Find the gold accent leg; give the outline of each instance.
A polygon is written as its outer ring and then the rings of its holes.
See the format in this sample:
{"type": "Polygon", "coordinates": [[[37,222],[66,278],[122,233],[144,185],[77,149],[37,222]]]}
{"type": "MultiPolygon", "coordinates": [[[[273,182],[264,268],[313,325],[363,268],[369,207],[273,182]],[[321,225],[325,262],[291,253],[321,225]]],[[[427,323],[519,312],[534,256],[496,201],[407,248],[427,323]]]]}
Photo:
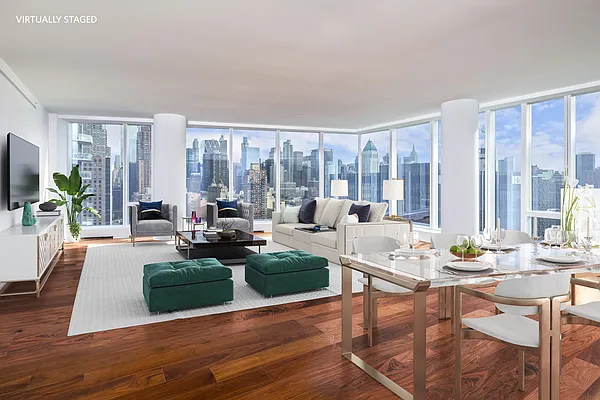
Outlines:
{"type": "Polygon", "coordinates": [[[413,317],[414,321],[413,332],[413,369],[414,391],[413,396],[415,400],[425,399],[426,391],[426,291],[419,291],[414,294],[414,312],[413,317]]]}
{"type": "Polygon", "coordinates": [[[438,319],[446,319],[446,313],[447,309],[446,304],[446,287],[442,287],[438,288],[438,319]]]}
{"type": "Polygon", "coordinates": [[[522,350],[518,350],[518,388],[519,391],[525,391],[525,352],[522,350]]]}
{"type": "Polygon", "coordinates": [[[560,395],[560,382],[562,358],[561,326],[561,303],[557,299],[553,299],[551,305],[551,398],[558,400],[560,395]]]}
{"type": "Polygon", "coordinates": [[[460,292],[456,291],[454,303],[454,317],[455,325],[454,329],[455,341],[455,399],[460,400],[461,396],[462,376],[462,326],[462,296],[460,292]]]}
{"type": "Polygon", "coordinates": [[[39,279],[35,281],[36,285],[36,291],[35,289],[36,297],[40,297],[41,292],[40,281],[39,279]]]}
{"type": "Polygon", "coordinates": [[[373,276],[369,275],[368,280],[368,299],[367,303],[368,313],[368,346],[371,347],[373,343],[372,336],[373,322],[373,318],[372,295],[372,277],[373,276]]]}
{"type": "Polygon", "coordinates": [[[350,356],[352,352],[352,271],[349,267],[342,266],[342,355],[346,356],[350,356]]]}
{"type": "Polygon", "coordinates": [[[551,352],[550,311],[550,304],[546,303],[541,306],[539,322],[540,326],[539,355],[539,400],[545,400],[550,399],[551,373],[551,352]]]}
{"type": "MultiPolygon", "coordinates": [[[[369,294],[368,287],[363,285],[363,329],[368,329],[369,321],[369,294]]],[[[366,274],[363,274],[364,277],[367,277],[366,274]]]]}
{"type": "MultiPolygon", "coordinates": [[[[571,300],[571,305],[576,305],[576,289],[577,285],[573,283],[570,284],[571,300]]],[[[572,274],[571,277],[574,278],[575,278],[575,274],[572,274]]]]}
{"type": "Polygon", "coordinates": [[[134,248],[135,246],[135,238],[132,234],[131,238],[131,242],[134,248]]]}
{"type": "Polygon", "coordinates": [[[370,312],[371,314],[371,324],[372,328],[377,328],[378,324],[378,298],[373,296],[373,293],[371,292],[370,300],[371,306],[370,312]]]}

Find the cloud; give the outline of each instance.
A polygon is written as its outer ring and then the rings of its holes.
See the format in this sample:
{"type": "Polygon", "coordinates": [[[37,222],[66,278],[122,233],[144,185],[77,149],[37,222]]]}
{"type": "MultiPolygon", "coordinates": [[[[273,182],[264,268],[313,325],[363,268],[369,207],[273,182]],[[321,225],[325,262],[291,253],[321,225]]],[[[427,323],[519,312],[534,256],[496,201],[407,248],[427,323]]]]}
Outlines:
{"type": "MultiPolygon", "coordinates": [[[[600,158],[600,93],[592,93],[587,95],[577,96],[576,101],[576,153],[589,152],[596,154],[597,158],[600,158]]],[[[597,159],[596,166],[600,163],[597,159]]]]}

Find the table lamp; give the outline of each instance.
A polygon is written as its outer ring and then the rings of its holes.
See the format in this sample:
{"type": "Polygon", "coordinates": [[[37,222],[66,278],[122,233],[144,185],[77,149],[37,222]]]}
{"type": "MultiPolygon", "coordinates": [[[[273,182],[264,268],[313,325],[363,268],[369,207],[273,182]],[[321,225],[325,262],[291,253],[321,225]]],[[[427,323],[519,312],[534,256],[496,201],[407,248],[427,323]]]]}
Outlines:
{"type": "Polygon", "coordinates": [[[348,181],[346,180],[331,180],[331,194],[332,198],[334,196],[338,198],[348,196],[348,181]]]}
{"type": "MultiPolygon", "coordinates": [[[[383,200],[395,201],[402,200],[402,216],[404,213],[404,179],[394,179],[390,180],[383,180],[383,200]]],[[[390,215],[391,218],[402,218],[396,215],[390,215]]]]}

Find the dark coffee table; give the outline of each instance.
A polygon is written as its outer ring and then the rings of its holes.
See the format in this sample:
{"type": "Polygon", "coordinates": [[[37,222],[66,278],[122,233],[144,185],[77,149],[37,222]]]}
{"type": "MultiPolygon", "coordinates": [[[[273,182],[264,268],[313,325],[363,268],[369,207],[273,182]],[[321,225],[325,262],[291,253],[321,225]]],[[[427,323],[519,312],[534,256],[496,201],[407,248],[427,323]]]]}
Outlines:
{"type": "Polygon", "coordinates": [[[236,238],[228,240],[219,238],[206,238],[201,230],[194,232],[190,231],[176,231],[176,248],[182,255],[188,259],[209,258],[215,258],[225,265],[244,264],[246,256],[252,254],[257,253],[247,247],[258,246],[258,252],[260,255],[260,246],[266,246],[267,242],[265,239],[261,238],[240,230],[236,230],[236,238]]]}

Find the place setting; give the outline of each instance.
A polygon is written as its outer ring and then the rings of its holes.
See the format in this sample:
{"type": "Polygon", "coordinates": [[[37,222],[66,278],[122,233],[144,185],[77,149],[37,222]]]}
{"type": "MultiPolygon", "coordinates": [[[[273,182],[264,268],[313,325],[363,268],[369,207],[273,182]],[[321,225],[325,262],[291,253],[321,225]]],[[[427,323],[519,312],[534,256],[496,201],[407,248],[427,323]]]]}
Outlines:
{"type": "Polygon", "coordinates": [[[388,258],[392,260],[401,258],[404,259],[419,259],[423,257],[427,257],[433,254],[432,249],[419,249],[415,248],[419,241],[419,232],[397,232],[395,236],[396,242],[399,247],[395,250],[388,253],[388,258]],[[410,248],[404,248],[408,244],[410,248]]]}
{"type": "Polygon", "coordinates": [[[456,258],[448,262],[437,270],[443,273],[455,276],[470,276],[474,274],[488,271],[490,272],[499,271],[493,265],[480,259],[486,252],[483,248],[485,238],[481,235],[468,236],[464,235],[457,235],[456,244],[450,247],[449,252],[456,258]]]}

